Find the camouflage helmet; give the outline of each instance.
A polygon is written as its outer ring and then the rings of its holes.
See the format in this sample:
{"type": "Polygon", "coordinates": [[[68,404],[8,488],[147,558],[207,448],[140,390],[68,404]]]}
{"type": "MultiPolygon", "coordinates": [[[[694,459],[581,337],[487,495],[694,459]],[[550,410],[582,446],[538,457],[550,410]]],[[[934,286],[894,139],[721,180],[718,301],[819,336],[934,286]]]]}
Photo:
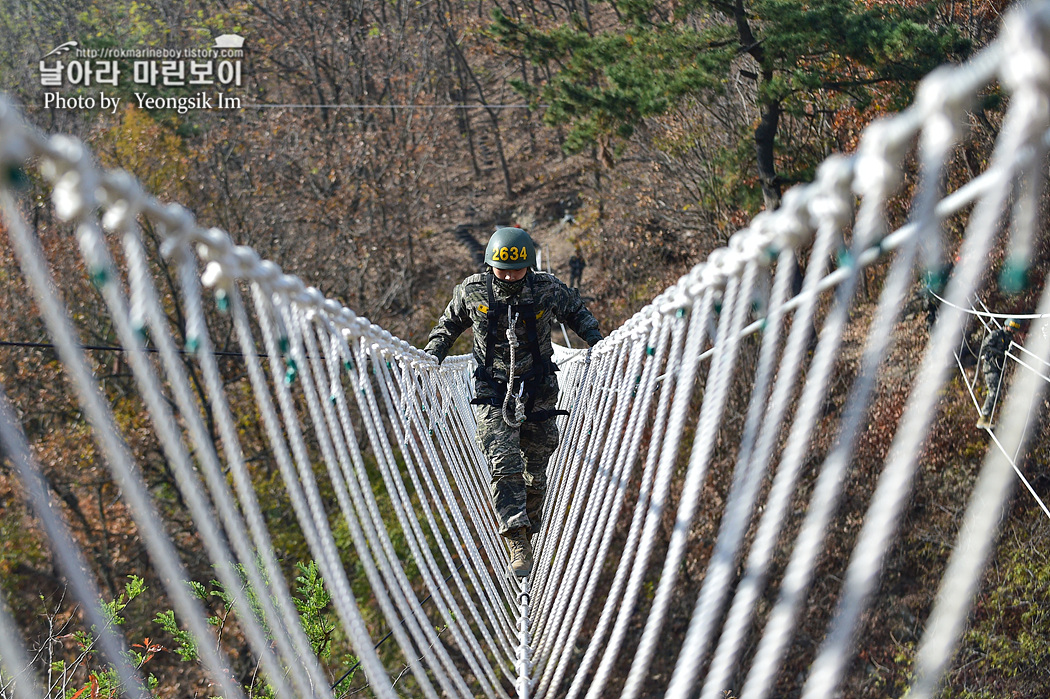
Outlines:
{"type": "Polygon", "coordinates": [[[1020,323],[1015,319],[1011,318],[1006,320],[1003,327],[1009,331],[1015,331],[1020,329],[1020,323]]]}
{"type": "Polygon", "coordinates": [[[536,249],[533,240],[525,230],[517,227],[500,227],[493,233],[488,242],[485,254],[485,263],[490,266],[501,269],[521,269],[535,265],[536,249]]]}

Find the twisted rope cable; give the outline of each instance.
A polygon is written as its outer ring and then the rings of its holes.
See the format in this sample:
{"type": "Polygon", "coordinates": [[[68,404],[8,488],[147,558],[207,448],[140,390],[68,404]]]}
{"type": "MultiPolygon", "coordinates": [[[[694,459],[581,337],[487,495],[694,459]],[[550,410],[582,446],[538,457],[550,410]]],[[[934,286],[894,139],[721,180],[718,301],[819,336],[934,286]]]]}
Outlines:
{"type": "Polygon", "coordinates": [[[721,349],[711,366],[705,386],[704,398],[689,459],[679,507],[656,594],[622,696],[633,699],[641,691],[670,602],[672,591],[676,582],[689,533],[703,487],[728,393],[730,375],[734,368],[740,341],[739,332],[750,309],[752,292],[756,279],[756,261],[747,265],[741,278],[731,276],[725,288],[723,312],[719,318],[718,333],[714,340],[721,349]]]}
{"type": "Polygon", "coordinates": [[[674,379],[677,373],[672,369],[676,361],[681,355],[686,322],[683,312],[671,322],[671,345],[666,362],[667,372],[651,436],[640,487],[639,498],[635,505],[626,545],[619,561],[613,583],[602,610],[600,618],[579,669],[567,695],[568,699],[576,699],[583,686],[584,681],[599,653],[613,620],[630,571],[630,564],[634,559],[642,532],[642,527],[653,486],[657,461],[669,411],[670,399],[674,392],[674,379]]]}
{"type": "MultiPolygon", "coordinates": [[[[85,573],[88,567],[79,548],[71,536],[65,519],[51,507],[40,465],[36,463],[6,395],[0,385],[0,437],[7,457],[20,479],[35,512],[56,549],[57,559],[70,581],[70,585],[80,599],[95,601],[102,598],[93,578],[85,573]]],[[[0,681],[0,686],[6,690],[13,680],[12,692],[19,699],[28,699],[46,695],[40,688],[27,653],[25,640],[21,637],[4,600],[0,599],[0,656],[3,660],[3,667],[10,675],[9,682],[0,681]]],[[[125,643],[99,608],[97,603],[83,605],[88,619],[99,631],[98,644],[106,655],[111,658],[125,692],[129,695],[144,698],[148,696],[142,679],[137,671],[129,662],[125,643]]]]}
{"type": "Polygon", "coordinates": [[[793,251],[785,250],[780,252],[774,285],[769,298],[767,324],[764,331],[757,372],[734,471],[734,477],[710,562],[668,691],[672,696],[686,687],[690,688],[707,657],[707,648],[729,591],[738,561],[737,551],[748,527],[761,482],[766,473],[764,462],[756,463],[753,459],[755,445],[767,406],[784,316],[782,306],[788,295],[796,270],[793,251]]]}
{"type": "Polygon", "coordinates": [[[699,365],[698,355],[705,339],[714,303],[714,287],[708,287],[703,297],[695,301],[691,310],[681,364],[674,373],[681,378],[676,384],[653,490],[641,539],[642,543],[636,555],[626,591],[606,649],[587,694],[587,699],[599,699],[611,673],[627,633],[627,627],[638,600],[649,559],[655,546],[655,534],[666,504],[678,449],[685,423],[699,365]]]}
{"type": "MultiPolygon", "coordinates": [[[[381,520],[376,527],[377,506],[370,507],[374,502],[362,503],[363,498],[353,498],[361,489],[353,477],[363,469],[351,465],[352,454],[359,454],[352,431],[343,432],[344,422],[335,413],[341,398],[337,390],[333,400],[325,400],[318,391],[326,376],[331,379],[331,363],[326,367],[322,365],[318,350],[317,333],[322,329],[293,305],[286,313],[286,327],[292,330],[291,338],[301,338],[307,361],[302,369],[302,391],[314,416],[315,433],[319,438],[340,508],[354,535],[360,537],[360,522],[367,512],[373,519],[369,531],[383,530],[379,544],[387,562],[381,569],[394,580],[386,586],[394,595],[399,612],[415,642],[417,650],[434,670],[438,682],[447,693],[454,684],[453,676],[458,677],[449,658],[433,651],[436,635],[401,568],[381,520]],[[348,451],[344,436],[353,444],[348,451]],[[352,483],[349,491],[346,482],[352,483]]],[[[367,558],[367,548],[363,540],[359,538],[354,541],[356,550],[367,558]]],[[[326,333],[322,332],[322,344],[330,347],[326,333]]],[[[409,662],[414,674],[423,670],[409,662]]],[[[293,356],[299,343],[292,341],[293,356]]],[[[373,592],[381,585],[373,583],[373,592]]]]}
{"type": "Polygon", "coordinates": [[[600,539],[592,538],[587,560],[592,561],[586,583],[566,638],[561,644],[562,650],[556,670],[551,681],[552,694],[559,689],[568,667],[571,651],[575,646],[595,593],[616,529],[613,525],[623,504],[630,477],[643,437],[642,433],[656,389],[657,372],[662,365],[669,337],[669,323],[656,319],[649,338],[644,347],[647,358],[641,374],[637,377],[632,394],[634,401],[625,434],[626,449],[620,449],[615,470],[617,477],[614,487],[608,489],[600,518],[596,525],[596,531],[601,533],[600,539]]]}
{"type": "MultiPolygon", "coordinates": [[[[635,388],[635,382],[644,354],[645,345],[633,343],[615,393],[616,406],[613,410],[608,435],[612,444],[606,443],[595,466],[595,477],[588,499],[591,505],[584,514],[577,537],[572,547],[573,553],[568,562],[567,574],[561,578],[572,591],[566,590],[560,594],[567,604],[564,608],[557,608],[552,616],[553,624],[548,626],[549,653],[544,656],[552,660],[560,648],[562,656],[572,645],[567,639],[575,614],[569,612],[568,605],[571,601],[576,613],[584,611],[586,604],[582,589],[589,578],[592,567],[599,564],[595,557],[597,538],[603,532],[607,514],[606,502],[619,478],[619,469],[614,467],[618,451],[623,442],[621,438],[632,396],[629,392],[635,388]]],[[[544,681],[540,685],[540,694],[545,693],[549,673],[545,673],[544,681]]],[[[597,445],[597,440],[591,442],[597,445]]]]}

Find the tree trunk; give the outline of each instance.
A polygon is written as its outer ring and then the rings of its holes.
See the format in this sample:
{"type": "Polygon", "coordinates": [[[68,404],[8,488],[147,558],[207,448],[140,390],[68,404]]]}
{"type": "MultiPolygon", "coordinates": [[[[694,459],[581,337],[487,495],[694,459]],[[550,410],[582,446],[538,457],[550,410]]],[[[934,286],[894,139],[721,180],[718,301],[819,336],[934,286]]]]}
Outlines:
{"type": "Polygon", "coordinates": [[[760,121],[754,132],[757,166],[764,201],[765,209],[771,212],[779,207],[781,200],[781,189],[775,163],[775,139],[778,127],[781,108],[779,100],[760,101],[760,121]]]}
{"type": "Polygon", "coordinates": [[[757,86],[760,118],[754,134],[758,174],[762,190],[765,208],[770,211],[778,209],[781,199],[780,185],[775,166],[775,140],[781,112],[781,105],[778,99],[763,96],[762,87],[769,84],[773,78],[773,70],[765,65],[765,55],[761,40],[757,40],[750,26],[742,0],[736,0],[733,10],[742,52],[748,54],[759,64],[760,72],[759,82],[757,86]]]}

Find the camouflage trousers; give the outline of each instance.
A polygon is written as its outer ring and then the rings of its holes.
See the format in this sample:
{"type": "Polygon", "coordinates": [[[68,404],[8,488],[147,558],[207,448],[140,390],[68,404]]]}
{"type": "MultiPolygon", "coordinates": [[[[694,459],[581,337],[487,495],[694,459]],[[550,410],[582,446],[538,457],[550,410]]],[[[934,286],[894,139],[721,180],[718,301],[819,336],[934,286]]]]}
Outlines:
{"type": "MultiPolygon", "coordinates": [[[[490,471],[490,490],[499,525],[499,533],[504,536],[521,527],[529,527],[531,535],[537,533],[541,523],[543,504],[547,486],[546,468],[549,459],[558,446],[559,434],[555,419],[551,418],[540,422],[527,421],[513,428],[504,421],[501,408],[489,405],[475,405],[477,424],[476,438],[487,461],[490,471]]],[[[536,409],[554,409],[557,397],[556,393],[549,401],[536,400],[536,409]]]]}
{"type": "Polygon", "coordinates": [[[998,399],[1001,383],[1002,369],[993,362],[985,359],[981,361],[984,365],[983,378],[986,390],[986,397],[981,409],[981,414],[986,417],[990,416],[993,412],[998,399]]]}

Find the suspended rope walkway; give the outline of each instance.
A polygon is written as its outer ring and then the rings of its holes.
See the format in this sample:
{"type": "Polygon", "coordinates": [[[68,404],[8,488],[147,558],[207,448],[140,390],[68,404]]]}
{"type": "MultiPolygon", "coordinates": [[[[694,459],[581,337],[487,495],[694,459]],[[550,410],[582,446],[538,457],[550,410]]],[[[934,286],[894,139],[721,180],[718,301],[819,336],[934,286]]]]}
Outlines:
{"type": "MultiPolygon", "coordinates": [[[[513,579],[488,496],[488,468],[474,439],[471,357],[451,357],[442,364],[232,241],[224,231],[199,227],[189,210],[155,200],[127,173],[101,170],[81,142],[29,127],[9,100],[0,100],[0,204],[5,232],[101,458],[117,485],[180,624],[197,640],[201,662],[222,697],[246,696],[211,628],[124,433],[102,392],[71,313],[28,221],[24,168],[31,168],[50,185],[55,216],[72,225],[82,256],[205,553],[232,602],[251,653],[280,697],[333,697],[332,683],[304,632],[275,548],[271,523],[254,488],[240,425],[258,424],[293,510],[279,525],[298,527],[324,579],[336,614],[375,696],[554,697],[651,696],[661,641],[673,624],[686,630],[666,687],[666,697],[771,697],[793,643],[850,471],[916,270],[943,268],[943,221],[966,215],[966,233],[943,303],[967,309],[1001,231],[1008,229],[1008,263],[1023,272],[1046,227],[1040,215],[1050,129],[1050,6],[1043,2],[1008,16],[1001,38],[965,66],[940,68],[921,83],[915,105],[866,129],[856,155],[829,157],[812,183],[786,192],[781,210],[762,215],[591,350],[560,349],[562,441],[548,468],[549,488],[531,576],[513,579]],[[988,169],[951,193],[942,191],[945,167],[965,134],[967,107],[993,81],[1009,94],[1008,109],[988,169]],[[879,261],[888,269],[841,415],[823,420],[867,268],[879,261]],[[920,176],[908,223],[891,231],[886,216],[915,143],[920,176]],[[142,233],[145,223],[158,232],[184,317],[176,327],[142,233]],[[225,383],[208,300],[217,304],[247,378],[236,386],[225,383]],[[361,607],[380,611],[400,655],[384,662],[361,607]],[[340,556],[351,545],[372,599],[360,600],[340,556]],[[699,547],[692,530],[701,515],[718,523],[711,540],[699,547]],[[703,570],[682,617],[681,596],[699,560],[703,570]],[[813,445],[830,424],[835,435],[826,454],[813,445]],[[729,489],[715,498],[708,487],[717,474],[729,489]],[[801,291],[791,291],[804,265],[801,291]]],[[[963,326],[963,313],[941,314],[911,384],[858,534],[802,688],[803,699],[826,699],[841,687],[911,490],[963,326]]],[[[1029,413],[1044,394],[1045,381],[1016,381],[1006,390],[993,448],[986,454],[916,657],[910,699],[933,697],[952,658],[1014,482],[1015,463],[1031,436],[1029,413]]],[[[46,486],[41,467],[8,400],[0,390],[0,441],[66,579],[128,696],[147,697],[144,679],[99,604],[99,586],[46,486]]],[[[19,626],[0,606],[0,659],[14,697],[44,697],[19,626]]],[[[1050,367],[1050,339],[1036,331],[1010,356],[1045,379],[1050,367]]],[[[1032,318],[1050,316],[1050,293],[1044,293],[1032,318]]]]}
{"type": "MultiPolygon", "coordinates": [[[[975,352],[966,333],[964,323],[964,331],[957,348],[953,350],[953,356],[972,403],[979,416],[981,405],[976,393],[980,368],[979,350],[975,352]],[[967,375],[964,354],[973,357],[975,361],[973,380],[967,375]]],[[[978,319],[982,325],[981,341],[975,343],[978,348],[982,347],[984,338],[989,332],[999,328],[998,319],[1012,319],[1025,318],[1036,320],[1048,317],[1043,315],[1027,314],[1014,315],[990,312],[978,295],[976,300],[985,310],[977,310],[971,303],[969,308],[945,304],[957,311],[978,319]]],[[[1004,356],[1026,370],[1031,375],[1050,384],[1050,364],[1039,358],[1022,345],[1011,341],[1004,356]],[[1032,366],[1028,361],[1034,361],[1043,367],[1032,366]]],[[[1050,519],[1050,509],[1038,494],[1017,464],[1024,438],[1012,454],[1006,451],[990,426],[983,428],[988,430],[992,442],[1003,454],[1021,482],[1046,516],[1050,519]]],[[[1033,415],[1039,409],[1036,402],[1029,406],[1022,434],[1033,427],[1033,415]]],[[[1002,395],[1002,383],[1007,372],[1003,370],[999,375],[996,395],[1002,395]]],[[[996,403],[989,418],[994,425],[996,403]]],[[[1044,333],[1048,330],[1045,325],[1034,331],[1044,333]]],[[[937,294],[931,293],[934,297],[940,299],[937,294]]]]}

